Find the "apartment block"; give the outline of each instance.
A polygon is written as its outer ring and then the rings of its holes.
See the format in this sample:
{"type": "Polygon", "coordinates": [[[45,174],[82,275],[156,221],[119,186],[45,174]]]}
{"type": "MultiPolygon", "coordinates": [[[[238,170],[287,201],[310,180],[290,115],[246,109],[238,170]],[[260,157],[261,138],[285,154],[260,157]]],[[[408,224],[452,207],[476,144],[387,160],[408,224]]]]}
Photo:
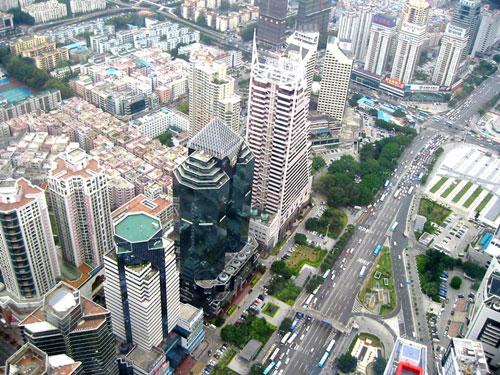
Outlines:
{"type": "Polygon", "coordinates": [[[67,17],[67,9],[66,4],[58,2],[57,0],[50,0],[44,2],[34,3],[22,7],[22,10],[31,15],[35,19],[35,23],[46,23],[55,20],[61,19],[67,17]]]}
{"type": "Polygon", "coordinates": [[[0,34],[4,34],[14,30],[14,22],[13,15],[9,13],[6,13],[0,12],[0,34]]]}
{"type": "Polygon", "coordinates": [[[367,51],[364,62],[364,69],[367,71],[377,75],[383,75],[387,68],[391,50],[396,33],[397,20],[393,17],[380,14],[375,14],[372,21],[367,51]]]}
{"type": "Polygon", "coordinates": [[[71,12],[74,14],[88,13],[100,10],[106,9],[106,0],[70,0],[70,4],[69,2],[71,12]]]}
{"type": "Polygon", "coordinates": [[[0,122],[4,122],[28,113],[39,111],[50,111],[56,108],[62,100],[60,90],[52,90],[50,91],[44,92],[31,96],[20,102],[16,103],[7,103],[3,105],[0,105],[0,122]]]}
{"type": "Polygon", "coordinates": [[[467,29],[456,26],[452,24],[448,24],[445,32],[441,40],[441,45],[435,68],[433,73],[432,80],[435,84],[450,87],[454,82],[466,48],[469,36],[467,29]]]}
{"type": "Polygon", "coordinates": [[[139,118],[129,122],[130,126],[136,129],[149,138],[155,138],[171,129],[173,129],[178,132],[185,132],[189,131],[189,118],[183,114],[169,110],[163,107],[161,110],[154,113],[148,114],[139,118]]]}

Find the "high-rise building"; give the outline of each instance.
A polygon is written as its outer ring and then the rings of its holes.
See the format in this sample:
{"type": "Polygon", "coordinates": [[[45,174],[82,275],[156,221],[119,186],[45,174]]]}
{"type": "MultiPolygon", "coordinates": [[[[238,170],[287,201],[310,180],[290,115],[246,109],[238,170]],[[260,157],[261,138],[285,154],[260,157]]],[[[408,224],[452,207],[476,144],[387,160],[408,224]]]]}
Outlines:
{"type": "Polygon", "coordinates": [[[304,55],[283,55],[276,57],[261,58],[254,43],[249,99],[246,140],[255,158],[255,165],[252,189],[252,206],[261,212],[279,216],[280,228],[284,231],[310,197],[311,185],[310,170],[307,114],[309,108],[310,94],[307,89],[308,83],[307,79],[310,56],[314,51],[310,50],[304,55]]]}
{"type": "Polygon", "coordinates": [[[304,60],[306,68],[307,92],[310,94],[314,76],[317,57],[317,51],[319,39],[319,33],[315,32],[303,32],[295,31],[287,40],[287,55],[291,58],[300,61],[304,60]]]}
{"type": "Polygon", "coordinates": [[[34,375],[83,375],[83,367],[81,362],[76,362],[65,354],[49,356],[43,351],[32,344],[26,343],[6,360],[4,372],[0,366],[0,373],[5,374],[18,374],[23,375],[27,374],[34,375]]]}
{"type": "Polygon", "coordinates": [[[260,0],[259,7],[259,18],[257,26],[257,40],[272,47],[279,48],[285,43],[286,22],[288,7],[288,0],[260,0]]]}
{"type": "Polygon", "coordinates": [[[328,26],[332,5],[332,0],[298,0],[297,25],[297,29],[298,31],[326,33],[328,30],[328,26]]]}
{"type": "Polygon", "coordinates": [[[106,278],[105,289],[106,304],[112,315],[113,332],[121,340],[131,346],[135,344],[144,350],[149,350],[153,347],[158,346],[177,324],[180,308],[179,285],[179,274],[177,270],[174,243],[163,235],[161,223],[158,218],[147,213],[134,211],[120,217],[115,223],[115,236],[116,248],[105,255],[104,261],[106,278]]]}
{"type": "Polygon", "coordinates": [[[80,295],[80,291],[61,281],[44,296],[43,304],[21,322],[19,326],[26,341],[32,344],[50,356],[64,354],[82,363],[84,373],[97,375],[104,374],[117,374],[118,370],[116,362],[114,337],[112,331],[109,311],[88,299],[80,295]]]}
{"type": "Polygon", "coordinates": [[[370,31],[373,15],[373,10],[371,6],[367,5],[361,5],[354,9],[344,10],[341,14],[339,24],[338,40],[343,43],[349,45],[349,49],[355,60],[364,61],[368,47],[370,35],[370,31]]]}
{"type": "Polygon", "coordinates": [[[422,26],[427,24],[429,20],[430,16],[430,4],[425,0],[409,0],[403,4],[402,13],[400,19],[401,26],[405,23],[409,23],[422,26]]]}
{"type": "Polygon", "coordinates": [[[426,375],[428,374],[427,363],[427,346],[410,340],[399,337],[396,341],[389,358],[383,375],[415,374],[426,375]]]}
{"type": "Polygon", "coordinates": [[[395,79],[403,83],[410,83],[413,78],[414,73],[421,54],[422,47],[424,43],[426,34],[426,25],[421,25],[412,23],[404,22],[398,35],[395,55],[391,72],[391,78],[395,79]]]}
{"type": "Polygon", "coordinates": [[[48,190],[55,215],[63,255],[63,259],[79,267],[83,262],[93,267],[103,264],[103,254],[113,249],[113,238],[110,203],[106,173],[100,166],[97,160],[88,156],[83,150],[77,148],[68,151],[58,156],[55,160],[55,164],[47,178],[48,190]]]}
{"type": "Polygon", "coordinates": [[[15,300],[40,298],[56,284],[56,278],[60,276],[60,270],[49,217],[44,191],[23,178],[16,180],[6,180],[0,181],[0,275],[2,281],[15,300]]]}
{"type": "Polygon", "coordinates": [[[446,351],[442,357],[441,362],[441,368],[438,374],[447,375],[460,375],[465,374],[486,375],[490,373],[484,351],[481,342],[460,338],[453,337],[450,342],[446,351]]]}
{"type": "Polygon", "coordinates": [[[481,342],[483,346],[489,366],[493,370],[500,368],[500,265],[497,259],[493,257],[484,277],[476,294],[474,306],[469,315],[470,321],[465,338],[481,342]]]}
{"type": "Polygon", "coordinates": [[[472,53],[473,55],[482,54],[486,52],[491,48],[496,45],[500,38],[500,10],[491,10],[487,7],[483,7],[481,14],[481,21],[473,48],[472,53]]]}
{"type": "Polygon", "coordinates": [[[455,8],[452,18],[451,23],[455,26],[461,27],[467,29],[469,37],[467,45],[463,55],[471,54],[473,48],[481,21],[481,0],[459,0],[455,8]]]}
{"type": "Polygon", "coordinates": [[[440,50],[433,74],[432,80],[436,85],[450,86],[454,83],[455,77],[463,56],[463,52],[467,45],[468,37],[468,30],[464,28],[448,24],[445,32],[441,40],[441,45],[440,50]]]}
{"type": "Polygon", "coordinates": [[[346,103],[352,68],[353,60],[346,56],[339,47],[336,38],[327,45],[322,72],[321,88],[318,100],[318,104],[317,111],[326,114],[338,121],[342,121],[346,103]]]}
{"type": "Polygon", "coordinates": [[[219,118],[225,122],[230,128],[236,132],[240,132],[240,98],[235,92],[235,80],[231,76],[227,75],[227,66],[221,62],[216,62],[211,52],[205,49],[200,49],[192,54],[189,75],[189,103],[190,135],[191,137],[195,135],[214,118],[219,118]]]}
{"type": "Polygon", "coordinates": [[[382,14],[378,14],[373,17],[371,26],[370,35],[367,52],[365,58],[364,65],[364,69],[372,73],[379,75],[383,75],[386,69],[391,49],[396,32],[397,21],[394,17],[388,16],[382,14]]]}
{"type": "Polygon", "coordinates": [[[186,161],[175,170],[173,187],[174,197],[174,206],[179,215],[176,231],[179,250],[181,277],[181,297],[183,301],[202,308],[207,315],[216,315],[235,293],[252,272],[256,262],[256,241],[248,235],[254,158],[242,137],[227,126],[220,119],[214,119],[188,143],[189,155],[186,161]]]}

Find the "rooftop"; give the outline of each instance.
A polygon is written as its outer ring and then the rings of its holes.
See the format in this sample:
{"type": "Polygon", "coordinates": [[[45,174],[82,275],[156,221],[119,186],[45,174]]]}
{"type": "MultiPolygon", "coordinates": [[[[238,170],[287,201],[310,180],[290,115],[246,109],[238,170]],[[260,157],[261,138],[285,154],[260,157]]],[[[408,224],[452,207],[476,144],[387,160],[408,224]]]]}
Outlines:
{"type": "Polygon", "coordinates": [[[403,373],[408,374],[416,373],[422,375],[427,374],[427,348],[426,346],[407,339],[398,338],[394,346],[386,368],[385,374],[390,375],[403,373]]]}
{"type": "Polygon", "coordinates": [[[22,347],[10,357],[6,361],[6,374],[29,375],[41,375],[46,373],[47,367],[47,362],[48,358],[46,353],[42,351],[33,345],[28,343],[22,347]]]}
{"type": "Polygon", "coordinates": [[[142,242],[148,241],[156,235],[161,229],[160,221],[154,217],[144,213],[134,213],[125,216],[115,224],[115,235],[131,243],[142,242]]]}
{"type": "Polygon", "coordinates": [[[467,339],[457,338],[453,338],[451,344],[454,351],[456,361],[460,373],[467,374],[472,374],[479,375],[488,374],[489,370],[483,348],[481,342],[467,339]]]}
{"type": "Polygon", "coordinates": [[[159,349],[155,347],[152,347],[151,350],[146,351],[142,349],[135,345],[126,356],[127,360],[134,364],[134,366],[139,368],[143,370],[144,372],[149,373],[153,370],[160,361],[166,361],[165,354],[159,349]]]}

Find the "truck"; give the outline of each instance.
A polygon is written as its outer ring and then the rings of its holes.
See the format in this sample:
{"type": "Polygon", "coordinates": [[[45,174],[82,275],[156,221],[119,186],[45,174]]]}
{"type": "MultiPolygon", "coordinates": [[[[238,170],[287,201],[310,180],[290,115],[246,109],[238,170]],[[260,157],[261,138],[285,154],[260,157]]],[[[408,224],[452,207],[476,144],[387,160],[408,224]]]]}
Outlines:
{"type": "Polygon", "coordinates": [[[390,231],[394,231],[398,225],[398,223],[396,220],[391,227],[390,230],[390,231]]]}
{"type": "Polygon", "coordinates": [[[366,267],[364,264],[361,269],[359,274],[359,278],[365,277],[364,276],[366,271],[366,267]]]}

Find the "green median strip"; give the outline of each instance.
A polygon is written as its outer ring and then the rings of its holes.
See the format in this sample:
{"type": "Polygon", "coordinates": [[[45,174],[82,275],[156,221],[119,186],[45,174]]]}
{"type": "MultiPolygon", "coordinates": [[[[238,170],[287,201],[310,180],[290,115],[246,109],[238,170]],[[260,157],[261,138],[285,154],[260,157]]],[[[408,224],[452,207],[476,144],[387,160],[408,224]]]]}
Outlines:
{"type": "Polygon", "coordinates": [[[474,190],[474,191],[468,198],[465,202],[464,205],[465,208],[469,208],[470,206],[477,198],[479,196],[483,190],[483,188],[479,186],[474,190]]]}
{"type": "Polygon", "coordinates": [[[441,197],[446,198],[456,187],[460,182],[460,180],[455,180],[441,195],[441,197]]]}
{"type": "Polygon", "coordinates": [[[472,186],[473,185],[472,182],[468,181],[464,187],[458,192],[452,200],[452,201],[456,203],[460,201],[460,200],[465,194],[472,186]]]}
{"type": "Polygon", "coordinates": [[[481,202],[478,206],[476,210],[476,211],[481,212],[486,206],[493,197],[493,194],[491,193],[489,193],[481,202]]]}
{"type": "Polygon", "coordinates": [[[440,179],[430,190],[431,193],[435,193],[444,185],[447,180],[448,182],[448,177],[444,176],[445,177],[441,177],[440,179]]]}

